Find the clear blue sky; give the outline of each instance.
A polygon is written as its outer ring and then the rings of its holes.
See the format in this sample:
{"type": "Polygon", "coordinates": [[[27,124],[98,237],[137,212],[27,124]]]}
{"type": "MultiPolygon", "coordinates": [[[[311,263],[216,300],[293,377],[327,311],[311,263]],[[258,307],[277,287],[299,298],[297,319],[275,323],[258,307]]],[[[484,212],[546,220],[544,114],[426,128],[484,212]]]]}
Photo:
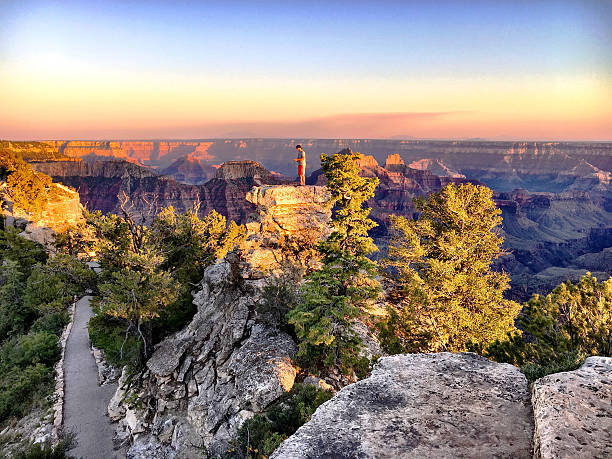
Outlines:
{"type": "MultiPolygon", "coordinates": [[[[100,100],[118,96],[118,87],[138,89],[139,83],[152,85],[147,93],[131,97],[126,91],[122,92],[133,118],[138,118],[136,106],[148,97],[159,95],[158,116],[149,120],[152,124],[175,120],[178,127],[188,121],[174,115],[184,109],[196,125],[214,122],[217,115],[224,121],[259,122],[298,116],[295,104],[303,104],[303,120],[346,113],[487,111],[487,101],[476,101],[472,107],[461,99],[481,84],[491,89],[493,99],[509,88],[520,93],[524,87],[526,99],[539,91],[542,81],[562,79],[577,94],[586,89],[589,98],[609,98],[612,78],[612,1],[403,1],[349,2],[277,1],[221,2],[157,1],[24,1],[1,1],[0,16],[0,82],[14,98],[24,89],[23,77],[39,92],[48,84],[38,108],[48,114],[53,103],[66,123],[71,119],[67,112],[83,113],[79,98],[102,108],[100,100]],[[241,97],[227,100],[227,107],[213,95],[198,102],[211,105],[210,112],[198,111],[179,95],[175,106],[169,105],[177,85],[202,95],[203,88],[229,93],[232,81],[241,97]],[[260,90],[273,101],[272,106],[259,109],[253,94],[260,90]],[[354,97],[365,96],[362,105],[351,102],[350,94],[339,95],[337,101],[330,96],[350,89],[354,97]],[[61,94],[68,107],[61,106],[48,93],[61,94]],[[301,84],[309,96],[291,98],[301,84]],[[414,94],[395,102],[393,92],[414,94]],[[70,78],[79,78],[78,89],[70,90],[70,78]],[[445,106],[439,99],[447,91],[450,102],[445,106]],[[93,83],[87,92],[82,86],[87,78],[93,83]],[[55,80],[64,75],[65,88],[55,80]],[[279,102],[288,99],[286,108],[279,102]]],[[[590,99],[583,109],[606,119],[610,113],[590,99]]],[[[19,112],[11,123],[18,132],[28,132],[19,112]]],[[[23,94],[23,102],[36,112],[37,106],[23,94]]],[[[108,118],[90,119],[99,124],[108,118]]],[[[563,105],[571,107],[574,96],[563,105]]],[[[53,125],[41,118],[40,125],[53,125]]]]}

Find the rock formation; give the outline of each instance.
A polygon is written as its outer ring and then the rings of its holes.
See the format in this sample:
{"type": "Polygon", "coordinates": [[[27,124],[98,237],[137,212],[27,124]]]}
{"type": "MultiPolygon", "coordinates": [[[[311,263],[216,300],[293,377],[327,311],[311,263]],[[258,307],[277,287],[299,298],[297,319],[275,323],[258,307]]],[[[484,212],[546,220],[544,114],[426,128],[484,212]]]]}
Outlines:
{"type": "Polygon", "coordinates": [[[277,449],[271,458],[339,458],[509,457],[530,458],[533,428],[529,389],[524,375],[511,365],[495,363],[474,354],[466,353],[460,354],[441,353],[437,354],[411,354],[380,358],[370,377],[344,388],[329,401],[319,407],[311,419],[277,449]]]}
{"type": "Polygon", "coordinates": [[[254,187],[248,198],[259,207],[248,223],[248,235],[241,257],[235,252],[222,261],[207,268],[194,300],[198,310],[191,323],[184,329],[161,342],[147,363],[145,372],[128,381],[125,375],[121,378],[119,387],[109,406],[109,416],[119,421],[118,439],[133,442],[127,457],[192,457],[205,451],[214,456],[223,453],[243,421],[264,410],[268,405],[293,386],[297,371],[290,362],[297,348],[290,336],[260,321],[257,312],[257,307],[265,281],[262,273],[274,270],[282,256],[278,242],[284,237],[304,228],[324,235],[330,212],[321,206],[326,199],[325,189],[310,187],[254,187]]]}
{"type": "MultiPolygon", "coordinates": [[[[503,212],[506,256],[498,260],[496,266],[509,272],[512,278],[512,298],[521,301],[527,300],[533,293],[545,293],[566,279],[576,280],[588,270],[603,281],[611,272],[602,261],[606,257],[599,252],[612,246],[612,187],[602,179],[598,185],[586,185],[590,178],[567,178],[573,173],[582,170],[573,159],[576,154],[566,144],[534,148],[527,145],[513,147],[509,150],[486,150],[483,142],[480,166],[491,172],[491,176],[481,175],[488,183],[506,189],[508,184],[548,186],[549,192],[533,192],[522,189],[495,192],[494,199],[503,212]],[[528,173],[529,165],[540,168],[540,160],[549,171],[559,155],[559,171],[571,171],[565,174],[539,171],[545,179],[538,181],[528,173]],[[500,164],[490,161],[501,154],[500,164]],[[521,161],[530,161],[532,156],[536,162],[525,165],[521,161]],[[569,191],[551,192],[565,187],[569,191]],[[591,191],[578,190],[583,185],[591,191]],[[513,166],[508,169],[508,160],[513,166]]],[[[147,209],[152,202],[158,209],[171,205],[182,212],[199,200],[201,216],[213,209],[240,223],[244,223],[256,207],[243,197],[255,185],[284,183],[286,179],[251,161],[230,161],[215,169],[215,177],[202,185],[188,185],[155,174],[153,170],[122,161],[100,162],[90,165],[84,162],[63,162],[32,162],[35,168],[78,190],[82,201],[89,209],[107,212],[118,212],[117,194],[125,190],[136,203],[136,208],[147,209]]],[[[373,217],[379,225],[371,233],[383,255],[387,241],[388,215],[393,214],[413,218],[415,214],[412,198],[438,191],[449,182],[462,183],[468,179],[453,176],[460,161],[456,157],[451,168],[449,152],[442,160],[416,161],[421,165],[440,164],[450,170],[441,177],[428,170],[413,169],[407,166],[399,154],[388,155],[383,168],[373,156],[365,156],[361,163],[364,175],[377,177],[381,180],[374,198],[369,201],[373,217]]],[[[460,158],[470,150],[448,143],[434,143],[435,151],[451,146],[460,158]]],[[[313,172],[306,183],[322,185],[324,181],[322,170],[313,172]]],[[[591,152],[594,158],[600,158],[598,144],[592,144],[593,151],[577,148],[581,156],[591,152]]],[[[371,148],[375,143],[358,143],[359,148],[371,148]]],[[[237,147],[236,155],[244,155],[245,147],[237,147]]],[[[410,144],[419,151],[424,154],[419,142],[410,144]]],[[[475,167],[471,158],[464,159],[470,167],[475,167]]]]}
{"type": "MultiPolygon", "coordinates": [[[[177,159],[188,157],[206,165],[218,164],[231,160],[255,160],[269,169],[291,176],[295,175],[295,167],[291,159],[296,143],[302,144],[307,152],[310,171],[320,167],[319,158],[321,153],[332,153],[347,148],[372,156],[381,164],[390,153],[399,154],[407,164],[425,159],[439,161],[452,170],[495,187],[494,182],[504,187],[503,191],[509,191],[516,187],[530,188],[526,185],[550,187],[556,179],[558,187],[568,187],[585,174],[595,180],[602,171],[604,181],[607,173],[612,171],[612,144],[604,142],[535,142],[404,140],[337,139],[212,139],[197,141],[80,141],[61,140],[46,142],[62,155],[87,158],[100,157],[121,159],[162,169],[169,167],[177,159]]],[[[538,187],[530,191],[561,191],[538,187]]]]}
{"type": "Polygon", "coordinates": [[[579,370],[553,374],[540,379],[534,383],[532,391],[535,422],[534,458],[551,458],[572,457],[597,458],[612,457],[612,358],[598,357],[589,357],[579,370]]]}
{"type": "Polygon", "coordinates": [[[158,175],[153,170],[123,161],[98,161],[94,163],[78,162],[37,161],[30,164],[38,171],[42,172],[67,185],[77,189],[85,206],[91,210],[99,210],[105,213],[120,213],[118,194],[125,192],[132,200],[136,212],[150,212],[153,205],[153,210],[173,206],[177,211],[182,212],[192,207],[195,202],[200,202],[200,217],[213,209],[232,220],[244,223],[248,215],[254,210],[254,206],[243,198],[254,185],[286,183],[286,178],[270,172],[252,161],[232,161],[219,167],[214,178],[202,185],[190,185],[178,182],[172,178],[158,175]]]}
{"type": "Polygon", "coordinates": [[[83,221],[83,208],[80,202],[79,195],[76,191],[61,184],[53,183],[51,187],[53,192],[49,194],[49,199],[37,215],[33,215],[18,207],[11,199],[7,191],[6,182],[0,182],[0,221],[0,226],[12,227],[22,230],[20,234],[26,238],[44,245],[51,249],[55,240],[55,235],[83,221]]]}

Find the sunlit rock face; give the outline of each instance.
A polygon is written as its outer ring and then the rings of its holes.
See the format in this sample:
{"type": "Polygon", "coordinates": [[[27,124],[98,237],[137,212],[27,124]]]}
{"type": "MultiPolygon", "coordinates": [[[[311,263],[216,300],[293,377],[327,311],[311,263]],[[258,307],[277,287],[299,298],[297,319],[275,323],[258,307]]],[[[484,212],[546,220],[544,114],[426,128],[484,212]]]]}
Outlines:
{"type": "Polygon", "coordinates": [[[327,198],[326,189],[318,187],[261,186],[251,189],[248,198],[257,211],[249,218],[247,239],[243,247],[207,269],[194,297],[197,313],[188,326],[160,343],[146,365],[146,370],[130,380],[123,378],[109,406],[109,416],[118,422],[117,440],[132,443],[127,457],[201,457],[204,447],[213,458],[223,454],[240,425],[247,419],[265,410],[267,406],[292,388],[297,372],[291,361],[298,348],[289,335],[261,321],[257,309],[268,274],[278,268],[282,256],[279,242],[282,237],[290,237],[304,230],[327,235],[330,211],[324,205],[327,198]]]}
{"type": "Polygon", "coordinates": [[[371,376],[341,390],[330,400],[319,407],[310,420],[279,446],[271,458],[313,459],[321,457],[340,458],[503,457],[531,458],[533,423],[529,389],[526,378],[517,368],[507,364],[498,364],[471,353],[438,353],[434,354],[408,354],[381,358],[375,366],[371,376]]]}
{"type": "Polygon", "coordinates": [[[600,357],[589,357],[579,370],[553,374],[540,379],[534,383],[532,391],[535,422],[534,451],[534,458],[585,457],[612,457],[612,358],[600,357]]]}
{"type": "Polygon", "coordinates": [[[330,197],[326,187],[314,186],[306,186],[300,187],[288,186],[265,186],[255,187],[246,195],[246,200],[255,205],[256,209],[250,216],[246,224],[248,233],[243,249],[251,270],[265,272],[272,270],[282,257],[283,245],[287,243],[287,239],[292,237],[314,241],[320,240],[328,235],[330,230],[327,224],[331,216],[331,208],[325,204],[330,197]]]}
{"type": "Polygon", "coordinates": [[[21,231],[21,235],[29,239],[42,244],[50,249],[54,249],[55,235],[75,226],[84,221],[83,211],[78,192],[61,184],[53,183],[49,198],[39,214],[34,215],[18,207],[11,199],[7,192],[6,183],[0,183],[1,216],[4,226],[17,228],[21,231]]]}

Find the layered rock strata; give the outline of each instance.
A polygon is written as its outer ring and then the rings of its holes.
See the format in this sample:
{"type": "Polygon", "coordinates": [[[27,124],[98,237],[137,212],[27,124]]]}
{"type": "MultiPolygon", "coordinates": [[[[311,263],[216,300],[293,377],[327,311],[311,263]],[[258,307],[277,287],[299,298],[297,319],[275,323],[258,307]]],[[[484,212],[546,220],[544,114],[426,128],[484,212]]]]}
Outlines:
{"type": "Polygon", "coordinates": [[[241,423],[264,409],[293,386],[297,371],[290,361],[298,349],[289,335],[259,321],[257,307],[266,281],[264,275],[277,267],[282,256],[278,241],[304,227],[324,235],[329,213],[322,205],[326,198],[324,190],[316,187],[280,187],[256,187],[248,197],[260,210],[250,218],[247,240],[241,254],[233,253],[220,262],[207,268],[194,300],[198,310],[191,323],[184,329],[159,344],[142,374],[130,379],[124,374],[119,382],[119,387],[109,406],[110,419],[119,421],[117,440],[133,443],[127,457],[193,457],[206,452],[214,457],[224,454],[241,423]]]}
{"type": "Polygon", "coordinates": [[[553,374],[540,379],[534,383],[532,390],[535,422],[534,451],[534,458],[607,458],[612,457],[612,358],[600,357],[589,357],[579,370],[553,374]]]}
{"type": "Polygon", "coordinates": [[[495,363],[474,354],[466,353],[460,354],[441,353],[437,354],[411,354],[380,358],[370,377],[344,388],[329,401],[319,407],[311,419],[277,449],[271,458],[351,458],[502,457],[525,458],[531,457],[533,428],[529,389],[524,375],[512,365],[495,363]]]}

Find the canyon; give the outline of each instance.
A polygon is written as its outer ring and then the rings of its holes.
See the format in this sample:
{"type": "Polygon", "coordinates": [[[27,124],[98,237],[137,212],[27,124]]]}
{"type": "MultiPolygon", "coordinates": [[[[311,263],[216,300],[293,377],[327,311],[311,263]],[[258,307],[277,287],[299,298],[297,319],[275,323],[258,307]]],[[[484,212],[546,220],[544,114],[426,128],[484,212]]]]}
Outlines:
{"type": "Polygon", "coordinates": [[[293,146],[300,140],[308,154],[310,175],[306,184],[325,185],[322,171],[318,168],[318,151],[335,152],[350,146],[365,154],[360,163],[363,175],[379,178],[380,182],[374,198],[368,202],[378,226],[371,232],[381,250],[376,256],[382,256],[388,240],[388,215],[393,214],[414,218],[415,212],[412,199],[438,191],[448,183],[470,182],[489,186],[493,189],[495,200],[502,212],[506,254],[496,261],[496,267],[512,274],[512,299],[525,300],[533,294],[546,292],[566,279],[576,280],[588,270],[601,280],[607,278],[612,272],[607,251],[612,245],[612,143],[601,143],[430,141],[258,139],[211,141],[84,142],[66,141],[45,144],[56,153],[52,161],[32,160],[31,164],[36,169],[77,190],[84,205],[90,210],[118,213],[120,192],[129,195],[137,210],[151,212],[171,205],[181,212],[199,201],[201,216],[213,209],[240,223],[245,223],[255,206],[244,198],[254,185],[289,183],[293,174],[293,146]]]}
{"type": "Polygon", "coordinates": [[[198,140],[94,141],[56,140],[44,142],[60,155],[91,160],[100,159],[120,159],[182,176],[197,184],[213,176],[213,167],[229,160],[254,160],[267,168],[289,176],[295,176],[295,166],[293,160],[295,145],[300,143],[306,151],[309,170],[317,170],[320,166],[319,158],[321,153],[331,154],[346,148],[372,156],[381,164],[389,154],[398,154],[413,168],[430,168],[436,174],[445,169],[457,174],[478,180],[499,191],[510,191],[515,188],[523,188],[533,191],[560,191],[569,187],[581,189],[599,184],[608,186],[612,169],[612,142],[531,142],[412,140],[349,139],[266,139],[216,139],[198,140]]]}

